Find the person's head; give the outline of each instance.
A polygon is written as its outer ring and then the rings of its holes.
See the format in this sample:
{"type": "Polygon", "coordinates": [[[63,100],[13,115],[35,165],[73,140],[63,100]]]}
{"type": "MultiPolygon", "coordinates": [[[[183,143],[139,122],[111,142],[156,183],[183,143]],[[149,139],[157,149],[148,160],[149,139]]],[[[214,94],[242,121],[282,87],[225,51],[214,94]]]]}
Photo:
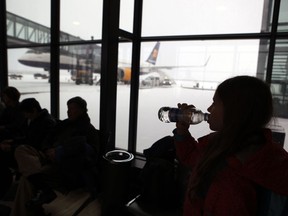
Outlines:
{"type": "Polygon", "coordinates": [[[76,97],[74,97],[68,100],[67,103],[68,110],[67,111],[68,118],[71,120],[73,120],[77,119],[88,111],[87,109],[87,105],[86,101],[82,98],[78,96],[76,97]]]}
{"type": "Polygon", "coordinates": [[[210,129],[217,131],[228,128],[236,130],[258,130],[268,124],[273,114],[273,103],[270,88],[265,82],[255,77],[249,76],[235,76],[237,77],[230,78],[222,82],[217,88],[213,100],[213,104],[207,109],[210,113],[209,120],[210,129]]]}
{"type": "Polygon", "coordinates": [[[42,109],[39,102],[34,98],[29,98],[22,100],[20,103],[20,108],[24,114],[26,118],[32,119],[38,115],[38,113],[40,113],[42,109]]]}
{"type": "Polygon", "coordinates": [[[214,96],[212,105],[207,109],[210,113],[208,122],[211,129],[217,131],[209,137],[209,144],[206,149],[197,165],[194,169],[196,174],[194,179],[191,182],[191,188],[189,193],[191,199],[195,198],[196,194],[201,193],[207,189],[207,185],[205,185],[206,179],[212,178],[221,168],[221,164],[225,163],[225,158],[232,154],[237,154],[246,148],[248,148],[252,145],[259,145],[264,144],[265,138],[261,129],[269,123],[273,113],[273,105],[271,93],[269,86],[266,83],[255,77],[247,76],[237,76],[223,81],[217,88],[214,96]]]}
{"type": "Polygon", "coordinates": [[[17,88],[10,86],[8,87],[6,87],[2,92],[2,99],[6,106],[12,106],[17,103],[18,103],[21,95],[17,88]]]}

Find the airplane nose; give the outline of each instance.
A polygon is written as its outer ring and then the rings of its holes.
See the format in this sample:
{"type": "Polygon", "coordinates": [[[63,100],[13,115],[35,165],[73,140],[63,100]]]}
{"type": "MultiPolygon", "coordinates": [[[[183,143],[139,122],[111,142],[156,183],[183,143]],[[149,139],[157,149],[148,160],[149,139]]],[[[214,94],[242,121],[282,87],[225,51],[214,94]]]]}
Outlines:
{"type": "Polygon", "coordinates": [[[20,59],[22,58],[18,59],[18,62],[24,65],[28,65],[26,60],[24,59],[20,59]]]}
{"type": "Polygon", "coordinates": [[[22,64],[24,64],[25,61],[24,60],[20,58],[19,60],[18,58],[18,62],[22,64]]]}

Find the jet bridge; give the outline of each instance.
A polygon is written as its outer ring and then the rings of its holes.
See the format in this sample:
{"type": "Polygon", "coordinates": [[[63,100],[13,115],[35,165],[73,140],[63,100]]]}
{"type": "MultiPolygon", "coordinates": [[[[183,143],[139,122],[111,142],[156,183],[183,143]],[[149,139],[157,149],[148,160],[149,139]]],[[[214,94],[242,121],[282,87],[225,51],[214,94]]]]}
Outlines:
{"type": "MultiPolygon", "coordinates": [[[[7,11],[7,39],[8,47],[17,47],[17,45],[29,45],[34,44],[38,46],[26,52],[26,57],[19,60],[24,65],[35,67],[43,67],[44,70],[49,70],[50,64],[50,49],[49,45],[51,38],[50,28],[7,11]],[[34,62],[32,63],[32,55],[38,55],[37,59],[42,61],[34,62]]],[[[60,47],[60,64],[61,69],[66,69],[71,70],[72,80],[74,76],[76,84],[84,83],[87,84],[93,84],[93,72],[100,72],[100,67],[101,47],[96,44],[91,44],[87,45],[69,45],[60,47]],[[66,64],[70,66],[62,66],[66,64]],[[62,59],[65,62],[61,62],[62,59]]],[[[60,42],[79,41],[83,40],[80,38],[64,32],[60,32],[60,42]]]]}
{"type": "MultiPolygon", "coordinates": [[[[8,47],[10,46],[30,44],[49,44],[51,41],[50,28],[25,18],[9,12],[7,12],[7,39],[8,47]]],[[[60,41],[63,42],[76,41],[83,40],[80,38],[64,32],[60,32],[60,41]]],[[[68,50],[70,49],[74,49],[73,46],[67,46],[63,48],[67,50],[68,51],[73,52],[73,50],[68,50]]]]}

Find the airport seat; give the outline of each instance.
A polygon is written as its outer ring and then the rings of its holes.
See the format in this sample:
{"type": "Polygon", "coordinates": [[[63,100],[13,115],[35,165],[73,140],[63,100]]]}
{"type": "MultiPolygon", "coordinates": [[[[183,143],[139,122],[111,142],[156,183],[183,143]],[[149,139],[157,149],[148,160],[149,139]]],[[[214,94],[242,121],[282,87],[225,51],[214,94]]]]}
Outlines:
{"type": "MultiPolygon", "coordinates": [[[[88,187],[81,184],[72,189],[67,189],[65,185],[49,185],[53,187],[54,191],[58,192],[65,196],[69,194],[71,192],[76,192],[79,190],[83,190],[85,194],[89,194],[82,202],[77,209],[73,212],[72,216],[75,216],[79,214],[89,205],[96,200],[101,196],[101,191],[100,187],[101,175],[100,171],[102,162],[101,157],[99,157],[98,160],[92,161],[93,165],[89,168],[86,170],[85,175],[88,179],[85,180],[88,181],[89,186],[88,187]],[[95,184],[95,185],[92,183],[90,179],[96,179],[95,184]]],[[[100,148],[100,156],[103,155],[103,149],[108,140],[108,136],[104,135],[101,131],[100,133],[101,138],[100,136],[101,141],[100,148]]]]}

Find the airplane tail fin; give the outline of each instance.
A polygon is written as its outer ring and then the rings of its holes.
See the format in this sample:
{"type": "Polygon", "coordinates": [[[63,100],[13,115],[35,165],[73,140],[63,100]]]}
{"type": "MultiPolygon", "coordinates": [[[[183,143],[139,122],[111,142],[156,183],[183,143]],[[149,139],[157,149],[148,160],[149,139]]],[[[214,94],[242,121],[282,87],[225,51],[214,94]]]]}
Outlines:
{"type": "Polygon", "coordinates": [[[145,61],[147,62],[154,65],[156,64],[157,59],[160,46],[160,42],[158,41],[154,47],[147,60],[145,61]]]}

